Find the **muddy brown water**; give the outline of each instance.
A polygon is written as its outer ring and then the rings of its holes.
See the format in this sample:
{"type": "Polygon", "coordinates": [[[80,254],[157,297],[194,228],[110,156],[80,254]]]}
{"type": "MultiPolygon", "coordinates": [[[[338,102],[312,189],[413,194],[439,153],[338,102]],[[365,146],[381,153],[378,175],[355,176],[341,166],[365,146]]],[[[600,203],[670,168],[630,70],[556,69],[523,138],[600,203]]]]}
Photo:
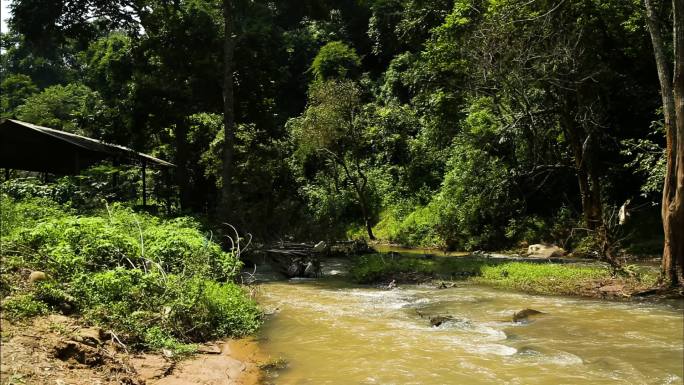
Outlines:
{"type": "Polygon", "coordinates": [[[278,385],[333,384],[439,384],[682,384],[684,375],[684,302],[648,303],[621,303],[563,297],[537,296],[498,290],[482,286],[462,284],[454,288],[439,290],[425,286],[402,286],[393,290],[356,286],[337,280],[277,281],[261,285],[259,302],[267,309],[278,310],[268,318],[261,332],[260,348],[273,358],[285,358],[289,363],[288,368],[275,374],[270,382],[278,385]],[[532,308],[546,313],[526,323],[512,323],[512,313],[525,308],[532,308]],[[436,327],[430,327],[429,315],[450,315],[455,319],[436,327]]]}

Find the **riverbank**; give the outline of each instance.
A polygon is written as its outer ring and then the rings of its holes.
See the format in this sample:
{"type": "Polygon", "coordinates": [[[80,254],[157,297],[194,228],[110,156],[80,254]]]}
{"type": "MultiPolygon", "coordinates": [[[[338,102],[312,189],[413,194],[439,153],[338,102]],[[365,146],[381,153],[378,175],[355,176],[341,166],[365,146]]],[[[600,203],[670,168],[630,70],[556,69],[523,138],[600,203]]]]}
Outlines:
{"type": "Polygon", "coordinates": [[[215,380],[181,380],[175,383],[225,383],[227,373],[234,377],[248,369],[244,360],[233,358],[234,350],[225,342],[209,342],[254,335],[262,321],[262,314],[248,288],[236,283],[242,262],[238,251],[223,251],[220,245],[206,236],[200,223],[189,217],[166,218],[139,212],[124,204],[107,204],[103,207],[79,210],[44,198],[14,199],[0,194],[0,308],[2,319],[2,376],[6,383],[54,384],[54,376],[67,384],[89,384],[98,383],[153,384],[155,379],[186,372],[198,377],[208,357],[223,356],[212,367],[216,366],[215,380]],[[157,374],[150,378],[143,374],[150,371],[157,374]],[[181,358],[190,358],[178,366],[181,358]]]}
{"type": "Polygon", "coordinates": [[[156,353],[136,353],[129,350],[115,336],[103,330],[83,325],[78,319],[61,315],[52,314],[18,322],[2,319],[2,348],[0,352],[0,384],[21,384],[50,385],[59,384],[82,385],[100,384],[157,385],[177,385],[194,384],[217,385],[255,385],[261,382],[261,366],[268,361],[261,355],[254,339],[230,339],[198,345],[196,355],[179,357],[167,350],[156,353]]]}
{"type": "MultiPolygon", "coordinates": [[[[355,259],[349,271],[349,278],[357,283],[379,285],[434,282],[436,286],[448,287],[459,281],[467,281],[503,289],[521,291],[532,294],[557,295],[564,295],[599,298],[618,299],[630,298],[648,291],[657,286],[658,272],[656,267],[631,265],[626,268],[627,273],[622,275],[613,275],[609,267],[602,263],[573,262],[569,260],[564,263],[552,263],[546,260],[518,261],[514,258],[490,258],[478,256],[448,256],[397,254],[370,254],[355,259]]],[[[678,292],[666,295],[682,295],[678,292]]]]}

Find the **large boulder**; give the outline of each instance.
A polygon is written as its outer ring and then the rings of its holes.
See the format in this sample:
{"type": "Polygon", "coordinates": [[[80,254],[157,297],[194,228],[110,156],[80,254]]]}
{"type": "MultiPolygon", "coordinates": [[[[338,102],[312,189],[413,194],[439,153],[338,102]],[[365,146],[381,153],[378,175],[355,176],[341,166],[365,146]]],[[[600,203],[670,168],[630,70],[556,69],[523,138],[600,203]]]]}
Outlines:
{"type": "Polygon", "coordinates": [[[528,251],[527,253],[529,257],[544,258],[558,258],[562,257],[566,255],[566,251],[563,249],[555,245],[543,244],[533,244],[528,246],[528,251]]]}

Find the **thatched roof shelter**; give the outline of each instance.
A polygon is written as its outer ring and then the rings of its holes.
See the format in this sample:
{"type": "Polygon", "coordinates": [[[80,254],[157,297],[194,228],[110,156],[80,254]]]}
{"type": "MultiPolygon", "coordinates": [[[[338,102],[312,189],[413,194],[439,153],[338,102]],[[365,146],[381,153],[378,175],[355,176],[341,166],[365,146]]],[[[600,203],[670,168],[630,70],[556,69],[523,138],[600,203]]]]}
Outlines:
{"type": "Polygon", "coordinates": [[[77,174],[82,170],[106,159],[121,164],[148,165],[162,167],[174,167],[173,164],[146,154],[140,153],[126,147],[102,142],[91,138],[11,119],[0,120],[0,168],[15,169],[61,174],[77,174]]]}

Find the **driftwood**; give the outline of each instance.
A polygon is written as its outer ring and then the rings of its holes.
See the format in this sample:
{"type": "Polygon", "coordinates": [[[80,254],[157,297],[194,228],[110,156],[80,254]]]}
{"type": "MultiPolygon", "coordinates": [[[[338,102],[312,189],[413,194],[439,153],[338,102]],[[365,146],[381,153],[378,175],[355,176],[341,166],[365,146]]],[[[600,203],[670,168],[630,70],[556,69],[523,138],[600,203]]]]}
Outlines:
{"type": "Polygon", "coordinates": [[[314,278],[320,276],[320,258],[323,253],[314,251],[317,245],[310,243],[278,242],[272,244],[266,245],[256,250],[255,254],[262,256],[265,261],[275,269],[289,278],[300,277],[314,278]]]}
{"type": "Polygon", "coordinates": [[[262,262],[268,263],[275,269],[289,278],[298,277],[314,278],[320,276],[320,262],[321,258],[333,256],[349,256],[368,252],[369,248],[365,242],[353,241],[348,241],[336,242],[329,246],[325,242],[311,243],[301,243],[284,241],[280,241],[256,248],[253,252],[254,256],[259,256],[262,262]]]}

